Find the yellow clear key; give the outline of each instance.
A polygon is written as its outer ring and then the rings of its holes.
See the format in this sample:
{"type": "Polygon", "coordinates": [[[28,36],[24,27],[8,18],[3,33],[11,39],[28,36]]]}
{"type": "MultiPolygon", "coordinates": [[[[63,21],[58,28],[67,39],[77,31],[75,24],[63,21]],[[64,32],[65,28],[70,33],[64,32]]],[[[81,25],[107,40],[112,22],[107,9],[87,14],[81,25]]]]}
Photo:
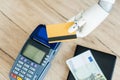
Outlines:
{"type": "Polygon", "coordinates": [[[17,80],[24,80],[20,77],[17,77],[17,80]]]}

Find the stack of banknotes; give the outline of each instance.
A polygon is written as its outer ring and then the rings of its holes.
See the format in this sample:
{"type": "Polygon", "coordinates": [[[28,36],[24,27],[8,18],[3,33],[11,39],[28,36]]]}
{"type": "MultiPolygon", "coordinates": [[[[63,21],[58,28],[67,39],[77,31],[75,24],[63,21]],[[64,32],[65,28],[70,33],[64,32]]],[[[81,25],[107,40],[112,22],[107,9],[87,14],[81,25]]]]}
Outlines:
{"type": "Polygon", "coordinates": [[[68,67],[72,73],[75,79],[78,80],[107,80],[105,76],[98,65],[92,54],[90,50],[87,51],[77,56],[67,60],[66,62],[68,66],[68,67]]]}

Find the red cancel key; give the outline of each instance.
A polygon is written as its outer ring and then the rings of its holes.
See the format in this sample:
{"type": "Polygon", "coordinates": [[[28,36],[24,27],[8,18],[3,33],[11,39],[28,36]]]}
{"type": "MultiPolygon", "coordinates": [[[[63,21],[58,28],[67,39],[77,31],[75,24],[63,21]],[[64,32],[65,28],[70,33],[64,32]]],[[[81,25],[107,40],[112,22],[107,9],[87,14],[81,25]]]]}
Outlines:
{"type": "Polygon", "coordinates": [[[17,78],[16,74],[11,73],[11,77],[13,78],[17,78]]]}

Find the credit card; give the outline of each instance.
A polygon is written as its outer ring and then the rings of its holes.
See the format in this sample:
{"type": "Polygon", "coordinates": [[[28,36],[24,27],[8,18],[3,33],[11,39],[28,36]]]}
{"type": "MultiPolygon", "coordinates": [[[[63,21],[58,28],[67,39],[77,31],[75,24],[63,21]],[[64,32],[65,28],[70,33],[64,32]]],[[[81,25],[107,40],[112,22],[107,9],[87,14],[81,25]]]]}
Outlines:
{"type": "Polygon", "coordinates": [[[81,54],[66,61],[67,64],[75,79],[78,80],[107,80],[103,73],[99,67],[92,54],[90,50],[87,51],[81,54]]]}
{"type": "Polygon", "coordinates": [[[70,27],[75,23],[73,22],[68,22],[66,23],[54,24],[46,25],[47,34],[49,42],[50,43],[57,42],[61,42],[68,41],[74,39],[78,38],[76,37],[76,33],[75,32],[71,33],[68,32],[69,27],[70,27]]]}

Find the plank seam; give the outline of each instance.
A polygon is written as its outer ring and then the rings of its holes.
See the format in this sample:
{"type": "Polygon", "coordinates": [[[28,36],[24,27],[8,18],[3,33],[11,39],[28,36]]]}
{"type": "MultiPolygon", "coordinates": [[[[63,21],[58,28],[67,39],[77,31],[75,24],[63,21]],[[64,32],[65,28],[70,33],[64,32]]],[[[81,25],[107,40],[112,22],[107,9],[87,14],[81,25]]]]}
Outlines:
{"type": "Polygon", "coordinates": [[[42,0],[43,3],[47,6],[48,6],[48,8],[52,9],[55,13],[62,17],[63,19],[68,20],[68,19],[57,11],[48,4],[44,1],[46,0],[42,0]]]}
{"type": "Polygon", "coordinates": [[[27,34],[29,34],[27,32],[16,23],[11,19],[2,11],[0,9],[1,14],[4,16],[14,24],[24,32],[27,34]]]}
{"type": "Polygon", "coordinates": [[[13,57],[6,52],[1,48],[0,47],[0,51],[7,55],[8,56],[12,59],[15,60],[13,57]]]}
{"type": "Polygon", "coordinates": [[[110,49],[112,48],[110,48],[105,44],[97,37],[95,36],[96,39],[104,46],[108,49],[118,57],[120,58],[120,57],[117,53],[112,50],[110,49]]]}

